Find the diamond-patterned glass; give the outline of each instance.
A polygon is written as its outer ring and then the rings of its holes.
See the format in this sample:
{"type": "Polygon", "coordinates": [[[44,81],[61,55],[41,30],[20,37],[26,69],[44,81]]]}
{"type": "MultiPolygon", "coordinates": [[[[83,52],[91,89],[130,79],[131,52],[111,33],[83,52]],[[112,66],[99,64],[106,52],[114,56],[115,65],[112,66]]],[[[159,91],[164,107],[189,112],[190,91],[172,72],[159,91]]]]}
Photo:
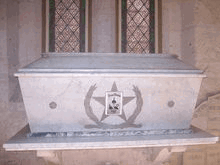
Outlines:
{"type": "Polygon", "coordinates": [[[84,20],[85,12],[85,0],[50,0],[50,23],[49,32],[50,40],[49,38],[50,50],[52,52],[83,52],[85,49],[84,44],[85,46],[84,40],[85,42],[85,35],[83,34],[85,31],[85,26],[84,21],[80,20],[84,20]]]}
{"type": "Polygon", "coordinates": [[[154,39],[154,0],[122,0],[122,52],[133,53],[153,53],[155,52],[154,39]]]}

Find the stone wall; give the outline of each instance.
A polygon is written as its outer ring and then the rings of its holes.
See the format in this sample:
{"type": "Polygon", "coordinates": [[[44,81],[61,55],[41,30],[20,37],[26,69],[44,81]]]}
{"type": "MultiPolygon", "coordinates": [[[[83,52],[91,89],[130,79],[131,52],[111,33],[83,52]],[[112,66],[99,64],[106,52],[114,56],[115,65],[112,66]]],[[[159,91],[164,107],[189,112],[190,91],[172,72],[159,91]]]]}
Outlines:
{"type": "Polygon", "coordinates": [[[40,57],[41,47],[41,1],[27,0],[0,0],[0,115],[0,133],[1,131],[0,140],[0,164],[20,164],[23,162],[28,162],[25,164],[35,164],[36,160],[33,159],[33,162],[31,162],[32,158],[36,158],[35,153],[33,152],[18,153],[14,152],[4,152],[4,149],[2,148],[2,144],[15,134],[22,128],[27,124],[27,121],[23,103],[17,78],[14,77],[14,72],[19,68],[27,64],[40,57]]]}
{"type": "Polygon", "coordinates": [[[176,0],[178,1],[171,0],[163,1],[163,53],[169,53],[178,55],[180,59],[181,59],[187,63],[193,65],[202,70],[204,70],[204,73],[208,76],[203,81],[200,92],[197,104],[198,105],[209,98],[207,97],[220,93],[219,82],[219,66],[220,58],[219,54],[220,32],[219,12],[218,7],[220,2],[216,0],[176,0]]]}
{"type": "MultiPolygon", "coordinates": [[[[219,106],[215,101],[219,102],[220,84],[220,47],[220,12],[218,8],[220,5],[220,0],[162,0],[163,16],[163,52],[168,53],[177,54],[182,60],[203,70],[207,76],[202,83],[196,110],[192,123],[197,126],[210,132],[218,136],[220,135],[220,116],[219,118],[220,111],[219,106]]],[[[0,143],[2,144],[22,128],[27,122],[21,97],[17,79],[13,77],[13,73],[19,68],[31,62],[40,56],[41,48],[41,0],[0,0],[0,114],[0,120],[1,124],[0,131],[0,143]]],[[[126,164],[145,164],[150,160],[154,158],[157,149],[143,148],[138,149],[91,150],[59,151],[57,159],[53,162],[63,164],[113,164],[117,165],[126,164]]],[[[170,165],[216,165],[220,164],[219,156],[220,154],[220,144],[206,145],[189,147],[185,153],[175,153],[163,164],[170,165]]],[[[36,152],[5,152],[1,147],[0,154],[0,164],[47,164],[44,160],[36,157],[36,152]]]]}
{"type": "MultiPolygon", "coordinates": [[[[181,46],[174,50],[170,49],[169,53],[174,53],[174,54],[180,50],[180,58],[187,63],[191,64],[204,71],[207,76],[202,82],[195,112],[192,122],[192,124],[213,134],[220,137],[220,120],[219,116],[220,112],[220,97],[219,93],[220,87],[219,83],[220,69],[219,41],[220,33],[220,19],[218,6],[220,5],[220,1],[216,0],[182,0],[180,1],[164,2],[164,6],[170,6],[169,3],[174,3],[180,10],[176,15],[170,14],[176,18],[180,12],[181,28],[178,29],[177,38],[181,36],[180,45],[181,46]]],[[[203,145],[188,147],[187,151],[181,156],[175,153],[167,163],[167,164],[172,165],[209,165],[216,165],[220,164],[219,154],[220,152],[220,147],[219,143],[214,145],[203,145]],[[181,163],[176,163],[176,160],[181,160],[181,163]]],[[[167,40],[166,36],[163,40],[167,40]]],[[[169,43],[171,42],[168,38],[169,43]]]]}
{"type": "Polygon", "coordinates": [[[116,52],[116,46],[115,42],[116,38],[116,22],[115,9],[116,5],[114,4],[117,3],[113,0],[109,1],[110,0],[101,0],[103,1],[97,0],[93,0],[92,3],[92,24],[91,29],[92,27],[92,32],[91,36],[92,40],[91,46],[92,48],[91,52],[107,53],[112,52],[116,52]]]}

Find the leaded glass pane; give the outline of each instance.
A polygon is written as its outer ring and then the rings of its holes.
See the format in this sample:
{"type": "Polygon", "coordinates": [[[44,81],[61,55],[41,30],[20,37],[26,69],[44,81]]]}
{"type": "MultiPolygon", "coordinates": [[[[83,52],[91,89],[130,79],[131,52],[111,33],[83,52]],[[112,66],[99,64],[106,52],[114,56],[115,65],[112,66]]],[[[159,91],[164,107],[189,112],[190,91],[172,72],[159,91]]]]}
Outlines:
{"type": "Polygon", "coordinates": [[[154,39],[154,0],[122,0],[122,52],[133,53],[153,53],[155,52],[154,39]]]}
{"type": "Polygon", "coordinates": [[[50,0],[50,10],[49,31],[49,51],[54,52],[81,52],[85,51],[85,34],[84,36],[85,28],[85,24],[84,20],[85,12],[85,0],[50,0]]]}

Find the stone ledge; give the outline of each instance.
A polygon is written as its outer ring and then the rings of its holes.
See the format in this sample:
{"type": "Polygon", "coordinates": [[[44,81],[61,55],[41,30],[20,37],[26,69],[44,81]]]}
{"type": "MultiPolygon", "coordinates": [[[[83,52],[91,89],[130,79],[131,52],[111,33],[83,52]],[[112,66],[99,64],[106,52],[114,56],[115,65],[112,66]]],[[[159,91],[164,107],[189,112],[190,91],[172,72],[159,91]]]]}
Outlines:
{"type": "Polygon", "coordinates": [[[138,136],[109,137],[28,137],[27,134],[31,132],[28,125],[19,132],[7,142],[3,146],[6,151],[13,151],[36,150],[62,150],[85,149],[92,149],[115,148],[122,148],[143,147],[147,147],[178,146],[182,146],[204,144],[212,144],[216,143],[220,138],[199,129],[193,126],[193,133],[189,134],[160,135],[138,136]]]}

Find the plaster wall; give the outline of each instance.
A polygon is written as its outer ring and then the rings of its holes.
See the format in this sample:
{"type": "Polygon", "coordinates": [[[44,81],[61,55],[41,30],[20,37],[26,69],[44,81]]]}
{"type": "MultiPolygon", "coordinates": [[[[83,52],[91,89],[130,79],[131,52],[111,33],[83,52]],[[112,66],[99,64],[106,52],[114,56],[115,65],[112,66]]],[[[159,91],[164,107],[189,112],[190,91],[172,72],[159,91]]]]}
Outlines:
{"type": "MultiPolygon", "coordinates": [[[[168,53],[177,54],[181,59],[190,64],[194,65],[200,69],[204,70],[207,77],[203,81],[200,92],[195,115],[192,123],[201,128],[220,136],[220,105],[217,104],[220,98],[218,94],[220,90],[220,57],[219,53],[220,37],[220,12],[218,8],[220,5],[220,0],[162,0],[163,37],[163,53],[168,53]],[[217,101],[213,103],[213,96],[217,101]],[[218,116],[214,119],[209,116],[218,116]]],[[[40,56],[41,48],[41,0],[20,0],[16,1],[10,0],[0,0],[0,114],[0,121],[1,125],[0,130],[0,144],[2,144],[21,129],[27,123],[22,100],[18,86],[17,79],[13,77],[13,73],[19,68],[31,62],[40,56]]],[[[57,153],[57,158],[52,160],[58,164],[92,164],[96,165],[109,164],[119,165],[124,164],[147,164],[148,160],[154,159],[157,152],[158,148],[152,149],[148,148],[134,149],[92,150],[61,151],[57,153]]],[[[185,153],[175,153],[163,164],[170,165],[219,165],[220,144],[189,147],[185,153]]],[[[0,154],[0,164],[48,164],[49,162],[37,157],[35,152],[5,152],[1,147],[0,154]]],[[[99,47],[94,45],[93,51],[103,50],[99,47]]],[[[108,51],[115,50],[114,45],[109,45],[108,51]]],[[[113,29],[115,25],[111,25],[110,34],[115,33],[113,29]]],[[[105,29],[106,25],[100,26],[101,30],[106,33],[105,29]]],[[[114,4],[108,4],[111,6],[109,10],[114,8],[114,4]]],[[[113,15],[108,19],[114,21],[113,15]]],[[[100,41],[99,37],[95,40],[100,41]]],[[[111,3],[106,0],[105,3],[111,3]]]]}

